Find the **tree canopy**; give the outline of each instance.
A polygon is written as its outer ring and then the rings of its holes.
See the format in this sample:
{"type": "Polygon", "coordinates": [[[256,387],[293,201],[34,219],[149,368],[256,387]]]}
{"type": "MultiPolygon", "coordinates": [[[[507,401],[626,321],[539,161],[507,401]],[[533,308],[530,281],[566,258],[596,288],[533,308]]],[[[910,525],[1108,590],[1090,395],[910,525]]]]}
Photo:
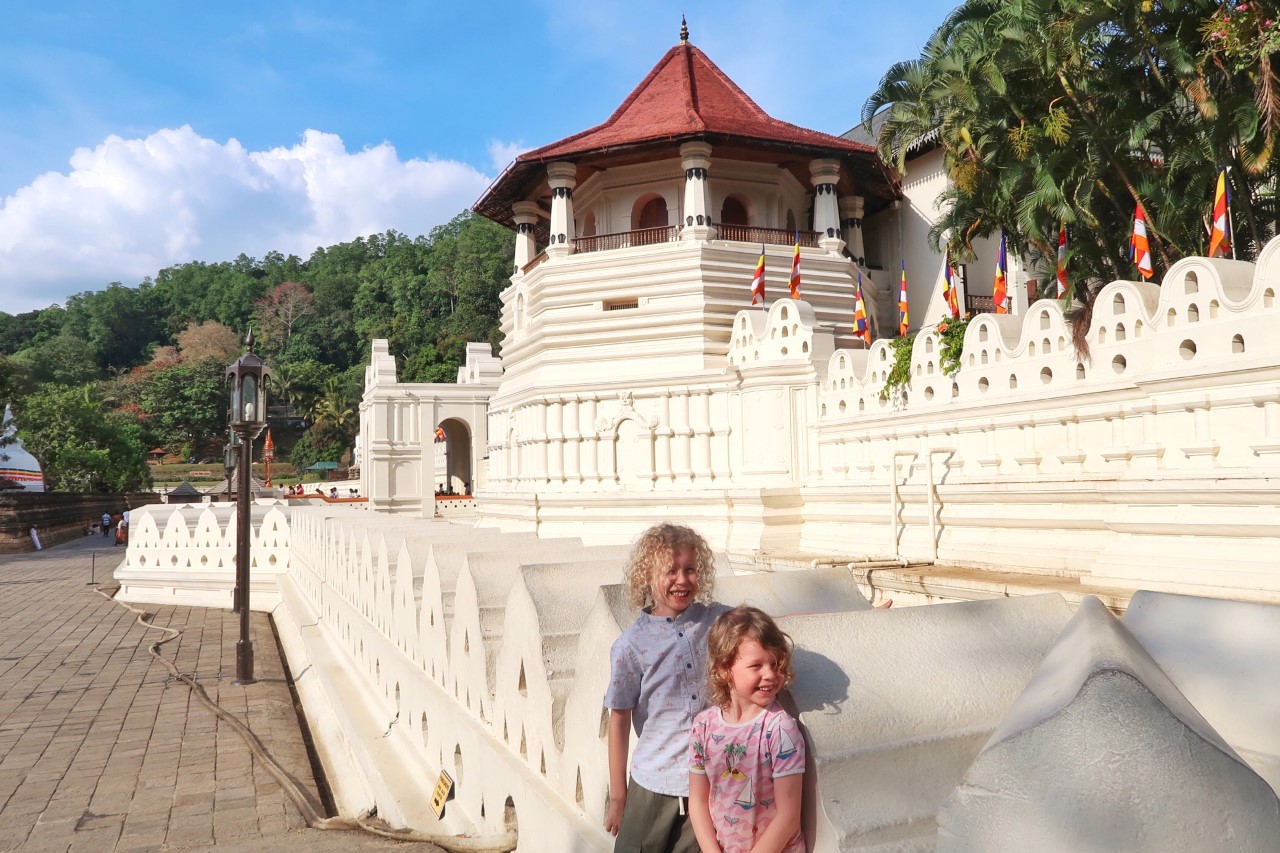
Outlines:
{"type": "Polygon", "coordinates": [[[499,344],[500,293],[507,285],[514,254],[514,237],[507,229],[466,212],[423,236],[412,238],[393,231],[318,249],[306,260],[272,251],[259,260],[243,255],[222,263],[192,262],[164,269],[132,288],[116,283],[69,297],[66,305],[15,315],[0,312],[0,391],[14,401],[20,436],[45,467],[46,479],[54,488],[97,491],[137,489],[146,476],[145,451],[157,445],[184,456],[217,456],[226,432],[225,367],[238,356],[245,331],[253,325],[261,353],[275,373],[269,401],[280,423],[272,423],[278,446],[294,443],[282,433],[307,431],[296,446],[307,464],[322,459],[336,462],[358,430],[358,401],[372,337],[386,337],[401,363],[404,382],[452,381],[470,340],[499,344]],[[74,416],[55,428],[47,414],[74,402],[74,416]]]}
{"type": "Polygon", "coordinates": [[[1136,205],[1144,205],[1158,274],[1180,257],[1205,252],[1214,181],[1221,166],[1230,166],[1238,257],[1251,260],[1275,231],[1277,165],[1273,153],[1280,126],[1280,13],[1276,3],[1202,0],[967,0],[935,32],[919,58],[894,65],[862,108],[864,124],[886,108],[877,141],[882,157],[901,171],[912,148],[938,140],[950,185],[940,202],[941,217],[931,235],[936,248],[948,239],[963,250],[973,238],[1007,231],[1011,245],[1026,246],[1032,258],[1052,259],[1061,223],[1072,229],[1072,277],[1103,281],[1134,276],[1127,249],[1136,205]]]}

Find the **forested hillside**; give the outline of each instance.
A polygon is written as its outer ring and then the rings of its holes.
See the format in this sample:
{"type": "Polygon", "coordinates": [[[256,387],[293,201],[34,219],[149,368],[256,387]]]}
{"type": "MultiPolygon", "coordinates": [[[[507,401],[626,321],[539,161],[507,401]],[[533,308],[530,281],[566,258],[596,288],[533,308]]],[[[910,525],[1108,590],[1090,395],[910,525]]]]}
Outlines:
{"type": "Polygon", "coordinates": [[[244,256],[222,263],[193,262],[165,269],[133,288],[117,283],[67,298],[66,305],[15,315],[0,312],[0,400],[12,402],[23,442],[42,462],[50,489],[77,491],[131,491],[148,482],[145,454],[155,447],[188,458],[219,457],[226,433],[224,368],[237,357],[246,331],[253,327],[260,352],[275,372],[271,402],[273,435],[299,467],[321,459],[337,461],[358,428],[357,406],[371,339],[385,337],[400,360],[402,381],[452,382],[468,341],[489,341],[498,352],[500,297],[513,265],[513,234],[500,226],[466,213],[416,239],[392,232],[318,249],[306,260],[273,252],[258,260],[244,256]]]}

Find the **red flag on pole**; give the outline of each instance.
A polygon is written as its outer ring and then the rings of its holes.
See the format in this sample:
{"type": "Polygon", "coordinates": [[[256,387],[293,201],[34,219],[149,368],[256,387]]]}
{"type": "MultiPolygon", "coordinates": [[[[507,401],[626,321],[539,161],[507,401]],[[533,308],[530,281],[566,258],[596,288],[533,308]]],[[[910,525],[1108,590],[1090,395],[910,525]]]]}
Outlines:
{"type": "Polygon", "coordinates": [[[756,266],[755,273],[751,284],[752,300],[750,304],[764,306],[765,294],[765,247],[762,242],[762,248],[760,256],[756,266]]]}

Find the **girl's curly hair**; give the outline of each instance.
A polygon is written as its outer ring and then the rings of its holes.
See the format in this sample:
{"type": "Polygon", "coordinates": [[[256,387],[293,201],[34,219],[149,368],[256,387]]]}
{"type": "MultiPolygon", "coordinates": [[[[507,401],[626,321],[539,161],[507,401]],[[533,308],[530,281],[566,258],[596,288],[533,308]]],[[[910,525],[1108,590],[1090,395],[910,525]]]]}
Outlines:
{"type": "Polygon", "coordinates": [[[635,543],[624,573],[629,603],[636,610],[652,605],[651,586],[656,578],[671,567],[674,551],[687,548],[693,551],[698,581],[698,590],[695,600],[706,603],[713,598],[715,572],[712,551],[704,538],[690,527],[669,523],[660,523],[643,532],[635,543]]]}
{"type": "Polygon", "coordinates": [[[793,643],[790,637],[780,629],[771,617],[760,609],[749,606],[739,606],[725,612],[716,619],[708,634],[708,692],[710,703],[723,709],[729,706],[729,672],[738,656],[738,649],[743,640],[754,640],[774,656],[781,689],[790,686],[794,679],[792,665],[793,643]]]}

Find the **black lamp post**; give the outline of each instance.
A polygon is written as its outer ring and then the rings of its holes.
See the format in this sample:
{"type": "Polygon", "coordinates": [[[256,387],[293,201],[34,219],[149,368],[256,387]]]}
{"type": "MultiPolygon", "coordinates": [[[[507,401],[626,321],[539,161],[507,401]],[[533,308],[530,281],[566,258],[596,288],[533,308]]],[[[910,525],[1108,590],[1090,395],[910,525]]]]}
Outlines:
{"type": "Polygon", "coordinates": [[[250,492],[252,443],[266,425],[265,381],[271,372],[253,350],[253,335],[251,329],[245,340],[246,352],[233,364],[228,366],[226,376],[231,382],[230,428],[239,442],[239,474],[237,506],[236,582],[232,608],[238,610],[240,618],[240,632],[236,654],[236,684],[254,683],[252,645],[249,635],[250,600],[250,492]]]}

